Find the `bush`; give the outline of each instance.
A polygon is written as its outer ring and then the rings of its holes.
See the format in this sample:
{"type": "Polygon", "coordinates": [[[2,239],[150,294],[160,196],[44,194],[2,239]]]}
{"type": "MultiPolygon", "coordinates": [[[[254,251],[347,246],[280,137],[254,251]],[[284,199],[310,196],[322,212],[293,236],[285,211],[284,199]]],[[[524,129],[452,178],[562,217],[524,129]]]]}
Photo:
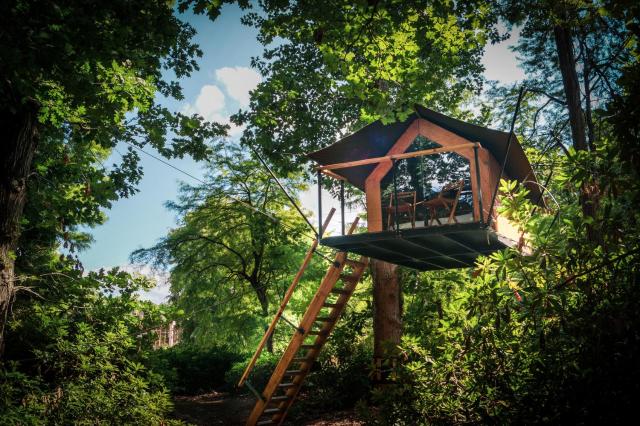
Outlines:
{"type": "Polygon", "coordinates": [[[86,276],[68,270],[65,276],[74,277],[66,283],[64,293],[48,292],[46,287],[40,291],[46,297],[15,305],[7,336],[7,350],[4,363],[0,363],[0,424],[14,425],[69,424],[116,425],[132,424],[149,425],[167,424],[165,416],[172,408],[171,400],[160,377],[147,369],[142,364],[152,336],[141,331],[157,326],[152,319],[160,316],[157,307],[138,300],[134,293],[147,284],[122,272],[92,273],[86,276]],[[137,310],[146,312],[144,317],[132,314],[137,310]],[[57,298],[60,293],[65,299],[57,298]]]}
{"type": "MultiPolygon", "coordinates": [[[[249,381],[254,388],[260,392],[265,388],[280,358],[281,353],[271,354],[267,352],[263,352],[257,361],[249,377],[249,381]]],[[[227,383],[235,388],[241,377],[250,360],[250,357],[247,358],[241,361],[237,362],[230,368],[225,377],[227,383]]],[[[247,388],[243,386],[242,392],[250,392],[247,388]]]]}
{"type": "Polygon", "coordinates": [[[186,344],[181,344],[171,348],[156,350],[149,355],[149,362],[152,369],[163,377],[166,383],[174,394],[193,395],[210,391],[233,384],[225,381],[225,376],[235,363],[242,359],[242,355],[224,346],[213,346],[204,348],[186,344]]]}

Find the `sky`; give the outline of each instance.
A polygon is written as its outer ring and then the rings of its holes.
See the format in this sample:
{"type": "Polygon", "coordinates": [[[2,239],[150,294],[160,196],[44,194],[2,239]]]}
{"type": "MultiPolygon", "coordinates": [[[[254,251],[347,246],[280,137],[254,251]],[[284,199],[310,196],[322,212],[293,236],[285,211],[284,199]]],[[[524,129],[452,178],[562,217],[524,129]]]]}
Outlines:
{"type": "MultiPolygon", "coordinates": [[[[248,105],[250,92],[260,81],[259,73],[249,67],[251,58],[260,55],[262,48],[256,39],[257,32],[253,29],[242,25],[240,19],[243,13],[236,5],[225,5],[220,17],[213,23],[203,16],[185,15],[181,17],[196,29],[195,41],[203,51],[203,57],[199,59],[200,70],[181,80],[185,100],[181,102],[163,100],[164,104],[173,110],[188,113],[197,113],[210,120],[229,124],[229,116],[248,105]]],[[[87,271],[118,266],[128,270],[157,276],[159,286],[142,296],[158,303],[162,302],[168,294],[167,274],[155,274],[146,265],[130,265],[129,254],[136,249],[150,247],[176,225],[175,215],[164,207],[165,202],[177,198],[179,182],[196,183],[193,179],[140,152],[144,176],[138,186],[139,192],[130,198],[117,201],[111,209],[106,212],[108,219],[105,224],[89,230],[95,240],[91,247],[78,255],[87,271]]],[[[487,46],[483,59],[486,79],[509,83],[523,79],[524,73],[517,65],[516,55],[507,48],[514,43],[513,38],[500,44],[487,46]]],[[[197,178],[203,178],[203,167],[189,158],[170,160],[171,164],[197,178]]],[[[301,203],[308,211],[317,212],[317,187],[310,184],[310,189],[301,195],[301,203]]],[[[323,193],[323,212],[338,204],[329,194],[323,193]]],[[[119,146],[106,164],[118,162],[120,155],[126,151],[126,147],[119,146]]],[[[231,138],[238,137],[242,130],[232,125],[231,138]]],[[[352,219],[356,212],[347,212],[347,219],[352,219]]],[[[338,226],[338,220],[334,220],[334,226],[338,226]]],[[[318,218],[311,218],[314,224],[318,218]]]]}

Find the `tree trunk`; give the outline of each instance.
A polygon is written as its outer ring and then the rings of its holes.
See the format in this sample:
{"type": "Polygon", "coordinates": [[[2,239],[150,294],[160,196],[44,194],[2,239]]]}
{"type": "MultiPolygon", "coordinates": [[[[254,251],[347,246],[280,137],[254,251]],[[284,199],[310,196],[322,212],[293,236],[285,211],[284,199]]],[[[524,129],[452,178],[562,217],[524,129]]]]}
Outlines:
{"type": "Polygon", "coordinates": [[[581,104],[579,82],[576,67],[575,57],[573,50],[571,29],[560,26],[554,26],[554,33],[558,54],[560,69],[562,76],[572,134],[573,144],[576,150],[587,150],[584,118],[581,104]]]}
{"type": "MultiPolygon", "coordinates": [[[[268,304],[268,299],[266,291],[261,283],[259,283],[253,287],[255,288],[259,301],[261,307],[262,315],[265,319],[269,319],[268,304]]],[[[268,338],[266,344],[266,348],[268,352],[273,353],[273,332],[268,338]]],[[[265,325],[265,333],[267,330],[269,325],[265,325]]]]}
{"type": "MultiPolygon", "coordinates": [[[[558,53],[559,63],[566,98],[573,143],[576,150],[588,151],[584,114],[581,103],[581,95],[576,67],[576,62],[573,50],[572,33],[570,28],[555,25],[554,30],[555,41],[558,53]]],[[[594,179],[581,185],[580,192],[580,204],[584,216],[595,218],[599,201],[599,189],[594,179]]],[[[587,236],[590,241],[597,241],[600,237],[592,225],[587,225],[587,236]]],[[[588,52],[583,52],[586,56],[588,52]]]]}
{"type": "Polygon", "coordinates": [[[13,110],[6,110],[0,114],[0,125],[5,136],[0,144],[0,357],[4,351],[4,332],[10,308],[13,298],[15,278],[14,267],[16,255],[15,251],[20,234],[20,221],[26,200],[26,188],[37,143],[37,105],[34,101],[30,101],[13,110]]]}
{"type": "Polygon", "coordinates": [[[383,381],[386,376],[385,371],[389,370],[395,364],[395,347],[400,343],[402,334],[402,295],[397,265],[372,259],[371,264],[373,278],[374,326],[374,361],[376,381],[383,381]]]}

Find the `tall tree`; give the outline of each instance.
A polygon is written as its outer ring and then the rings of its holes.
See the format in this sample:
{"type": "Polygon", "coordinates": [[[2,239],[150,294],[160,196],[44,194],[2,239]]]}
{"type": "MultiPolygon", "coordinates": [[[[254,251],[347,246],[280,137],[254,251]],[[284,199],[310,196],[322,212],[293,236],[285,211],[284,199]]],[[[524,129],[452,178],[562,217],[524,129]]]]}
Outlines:
{"type": "MultiPolygon", "coordinates": [[[[191,40],[195,30],[176,18],[170,2],[120,0],[100,3],[81,1],[58,2],[13,0],[4,2],[0,7],[0,121],[5,135],[0,148],[0,352],[3,345],[3,332],[15,287],[15,260],[21,250],[19,245],[23,213],[29,188],[39,180],[50,180],[50,174],[63,175],[76,200],[84,199],[89,205],[89,212],[68,209],[69,205],[57,210],[43,211],[43,219],[48,223],[57,223],[58,237],[65,235],[66,227],[75,223],[95,223],[100,221],[99,207],[108,207],[113,200],[132,193],[141,175],[136,154],[131,149],[121,163],[109,172],[96,166],[118,142],[141,146],[149,144],[168,157],[190,154],[200,160],[210,152],[204,140],[226,133],[224,127],[203,122],[201,118],[175,114],[155,102],[156,95],[179,99],[183,97],[178,84],[165,78],[162,71],[171,71],[178,78],[188,75],[198,67],[194,59],[202,54],[191,40]]],[[[181,8],[186,9],[193,2],[181,1],[181,8]]],[[[50,193],[54,205],[57,198],[50,193]]]]}
{"type": "MultiPolygon", "coordinates": [[[[305,169],[305,160],[297,155],[326,146],[348,131],[379,118],[390,120],[406,116],[416,101],[444,111],[454,112],[459,103],[470,93],[480,91],[483,67],[480,61],[486,42],[499,40],[500,36],[494,28],[496,16],[489,2],[481,0],[464,2],[388,1],[354,1],[334,0],[318,5],[312,2],[296,2],[264,1],[260,3],[264,13],[247,14],[244,21],[260,30],[259,40],[266,46],[262,57],[253,59],[253,63],[264,76],[264,80],[252,94],[250,108],[235,115],[236,122],[248,125],[242,141],[253,145],[283,172],[305,169]]],[[[397,344],[402,333],[401,287],[395,266],[376,261],[372,265],[375,279],[374,286],[376,358],[385,358],[383,341],[397,344]]]]}
{"type": "MultiPolygon", "coordinates": [[[[527,86],[553,101],[545,103],[540,109],[553,108],[560,112],[554,119],[570,125],[566,128],[571,132],[562,131],[564,124],[554,125],[566,135],[564,139],[577,151],[595,151],[597,139],[594,112],[604,107],[608,100],[615,98],[619,89],[617,82],[622,66],[629,61],[632,32],[625,19],[620,18],[633,7],[624,3],[618,5],[605,1],[507,1],[500,2],[501,14],[509,23],[522,26],[521,36],[515,50],[524,58],[523,64],[527,73],[527,86]]],[[[594,220],[601,189],[593,181],[584,181],[581,190],[582,214],[594,220]]],[[[589,227],[588,232],[592,240],[597,241],[599,236],[589,227]]]]}
{"type": "MultiPolygon", "coordinates": [[[[258,161],[247,157],[239,147],[228,145],[218,151],[218,156],[209,165],[210,172],[206,184],[194,187],[183,186],[179,202],[167,205],[179,215],[181,224],[152,248],[136,251],[132,256],[134,261],[152,261],[157,267],[171,267],[171,291],[176,305],[185,311],[187,329],[197,342],[211,341],[211,337],[223,338],[227,342],[242,344],[246,335],[252,335],[257,327],[256,318],[264,318],[259,322],[264,323],[269,314],[270,300],[277,298],[288,283],[285,279],[291,276],[303,254],[301,234],[309,231],[306,224],[289,204],[285,195],[258,161]],[[246,329],[248,333],[237,333],[246,329]]],[[[293,180],[288,180],[289,192],[298,190],[293,180]]]]}

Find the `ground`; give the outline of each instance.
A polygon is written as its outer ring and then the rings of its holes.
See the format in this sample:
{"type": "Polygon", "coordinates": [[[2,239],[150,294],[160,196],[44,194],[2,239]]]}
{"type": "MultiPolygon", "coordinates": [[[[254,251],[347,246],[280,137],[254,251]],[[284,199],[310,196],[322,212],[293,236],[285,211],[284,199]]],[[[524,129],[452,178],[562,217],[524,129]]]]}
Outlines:
{"type": "MultiPolygon", "coordinates": [[[[255,402],[255,398],[250,395],[235,395],[219,392],[213,392],[196,396],[178,396],[174,398],[174,417],[193,425],[202,426],[243,426],[255,402]]],[[[284,423],[290,425],[321,426],[360,426],[365,424],[358,420],[353,412],[348,411],[326,413],[319,418],[309,419],[296,419],[295,423],[291,422],[284,423]]]]}

